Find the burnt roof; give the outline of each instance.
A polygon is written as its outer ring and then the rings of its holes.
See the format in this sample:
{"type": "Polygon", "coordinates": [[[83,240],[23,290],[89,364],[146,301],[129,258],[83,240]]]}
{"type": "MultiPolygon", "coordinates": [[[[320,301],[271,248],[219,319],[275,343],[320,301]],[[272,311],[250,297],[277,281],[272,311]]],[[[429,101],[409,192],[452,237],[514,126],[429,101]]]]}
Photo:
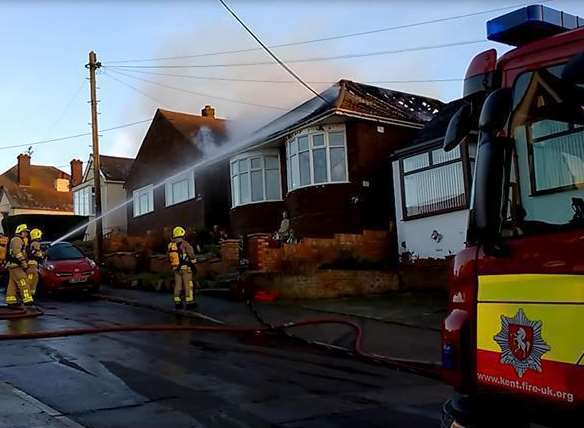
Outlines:
{"type": "Polygon", "coordinates": [[[107,180],[116,181],[120,181],[125,182],[129,174],[131,167],[133,163],[134,159],[130,158],[109,156],[104,155],[100,155],[100,168],[102,173],[107,180]]]}
{"type": "Polygon", "coordinates": [[[444,105],[428,124],[419,130],[411,144],[408,146],[413,146],[434,140],[443,139],[445,135],[451,118],[466,101],[463,99],[457,99],[444,105]]]}
{"type": "Polygon", "coordinates": [[[444,104],[438,100],[431,98],[373,86],[344,79],[331,86],[321,93],[319,97],[314,97],[272,121],[249,136],[247,143],[242,147],[248,147],[279,138],[288,134],[310,122],[316,121],[327,115],[337,113],[345,113],[366,119],[381,120],[412,125],[421,125],[430,121],[444,104]]]}
{"type": "Polygon", "coordinates": [[[73,212],[73,200],[71,192],[60,192],[55,189],[55,179],[60,178],[71,179],[68,174],[54,167],[50,166],[30,165],[30,186],[23,186],[19,185],[17,175],[18,167],[14,166],[0,176],[0,188],[6,192],[13,208],[18,208],[73,212]]]}

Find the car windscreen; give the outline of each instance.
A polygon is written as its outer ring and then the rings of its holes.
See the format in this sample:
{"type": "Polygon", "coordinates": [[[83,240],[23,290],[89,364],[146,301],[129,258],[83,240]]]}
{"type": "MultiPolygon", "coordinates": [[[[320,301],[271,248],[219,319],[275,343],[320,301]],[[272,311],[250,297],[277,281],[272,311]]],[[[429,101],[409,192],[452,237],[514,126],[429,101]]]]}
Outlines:
{"type": "Polygon", "coordinates": [[[85,258],[81,251],[72,245],[56,245],[48,248],[47,253],[47,258],[50,260],[63,260],[80,259],[85,258]]]}

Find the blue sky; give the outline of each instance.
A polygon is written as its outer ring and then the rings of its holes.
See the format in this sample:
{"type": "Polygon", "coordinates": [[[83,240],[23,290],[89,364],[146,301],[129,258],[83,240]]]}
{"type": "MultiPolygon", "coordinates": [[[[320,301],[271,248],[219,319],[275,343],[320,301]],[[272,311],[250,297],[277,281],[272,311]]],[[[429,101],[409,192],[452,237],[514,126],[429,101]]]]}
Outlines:
{"type": "MultiPolygon", "coordinates": [[[[258,125],[282,111],[243,105],[165,88],[132,78],[108,67],[122,64],[113,61],[200,53],[256,47],[255,43],[215,0],[191,1],[29,1],[0,2],[0,118],[0,171],[10,168],[23,148],[1,149],[8,146],[88,132],[89,113],[86,63],[89,50],[95,50],[106,68],[98,76],[101,129],[151,118],[157,107],[197,113],[204,104],[213,104],[219,116],[235,120],[248,128],[258,125]]],[[[283,1],[229,0],[230,4],[267,44],[276,44],[405,24],[521,4],[521,0],[479,1],[283,1]]],[[[307,81],[334,81],[344,78],[360,81],[445,79],[463,77],[468,62],[476,53],[494,46],[501,53],[507,50],[505,46],[486,42],[465,46],[344,60],[290,64],[307,81]]],[[[485,39],[485,20],[501,13],[492,13],[458,20],[352,38],[277,49],[277,54],[283,58],[315,57],[406,48],[485,39]]],[[[190,91],[250,102],[288,108],[310,97],[306,89],[296,84],[250,83],[214,81],[143,74],[126,70],[127,74],[190,91]]],[[[141,69],[147,72],[262,80],[286,80],[290,77],[275,65],[233,68],[173,69],[141,69]]],[[[73,157],[87,161],[91,141],[88,137],[33,146],[33,164],[67,165],[73,157]]],[[[139,125],[102,134],[101,149],[104,154],[134,156],[148,125],[139,125]]],[[[128,63],[125,65],[185,65],[264,61],[269,59],[263,51],[166,61],[128,63]]],[[[431,96],[447,101],[461,94],[461,82],[380,84],[398,90],[431,96]]],[[[584,17],[584,2],[576,0],[554,0],[548,5],[584,17]]],[[[313,84],[316,89],[324,89],[326,84],[313,84]]]]}

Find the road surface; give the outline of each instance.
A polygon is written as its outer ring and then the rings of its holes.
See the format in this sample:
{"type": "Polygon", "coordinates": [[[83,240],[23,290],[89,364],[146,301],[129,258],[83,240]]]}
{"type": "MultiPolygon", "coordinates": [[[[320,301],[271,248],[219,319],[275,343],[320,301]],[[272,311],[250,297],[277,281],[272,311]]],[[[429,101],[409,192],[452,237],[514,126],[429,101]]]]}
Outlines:
{"type": "MultiPolygon", "coordinates": [[[[281,337],[230,336],[213,333],[117,333],[89,336],[6,342],[0,345],[0,402],[0,427],[129,427],[224,427],[228,428],[299,427],[439,427],[440,406],[450,393],[449,388],[435,381],[339,356],[281,337]]],[[[68,297],[40,302],[46,312],[42,318],[14,321],[0,321],[0,331],[13,333],[120,324],[175,323],[198,323],[155,311],[101,300],[68,297]]]]}

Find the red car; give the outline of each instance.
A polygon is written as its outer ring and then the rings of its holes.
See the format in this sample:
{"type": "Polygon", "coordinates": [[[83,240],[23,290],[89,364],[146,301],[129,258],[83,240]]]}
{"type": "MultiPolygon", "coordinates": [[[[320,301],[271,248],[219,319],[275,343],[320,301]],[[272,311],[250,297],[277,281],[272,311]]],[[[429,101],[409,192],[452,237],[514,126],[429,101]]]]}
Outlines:
{"type": "Polygon", "coordinates": [[[71,243],[62,242],[45,248],[47,257],[44,263],[40,267],[39,272],[40,276],[39,291],[45,293],[61,290],[84,291],[95,292],[99,290],[101,279],[101,274],[99,268],[95,262],[83,254],[82,251],[71,243]]]}

